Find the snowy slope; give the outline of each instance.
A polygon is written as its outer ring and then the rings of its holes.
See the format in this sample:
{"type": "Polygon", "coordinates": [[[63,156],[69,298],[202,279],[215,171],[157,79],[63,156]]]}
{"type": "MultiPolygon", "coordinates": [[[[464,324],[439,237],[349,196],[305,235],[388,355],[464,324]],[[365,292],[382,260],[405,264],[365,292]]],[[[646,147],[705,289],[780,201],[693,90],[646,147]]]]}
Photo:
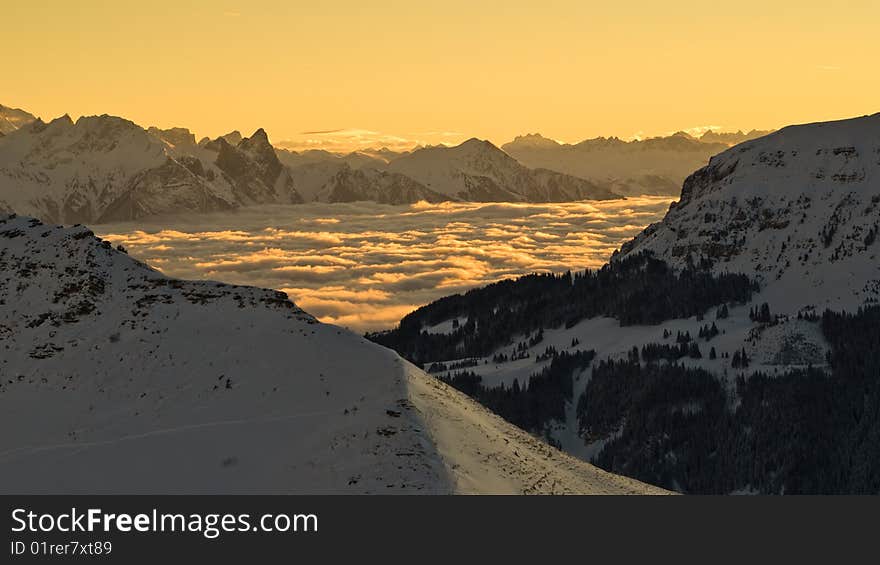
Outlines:
{"type": "Polygon", "coordinates": [[[407,176],[366,166],[359,168],[351,166],[342,160],[307,163],[291,168],[290,172],[297,189],[306,201],[339,202],[372,201],[385,204],[411,204],[419,201],[438,202],[451,199],[449,197],[431,190],[407,176]]]}
{"type": "Polygon", "coordinates": [[[880,245],[872,240],[880,225],[880,113],[869,117],[788,127],[767,136],[738,145],[712,158],[709,165],[693,173],[684,183],[681,198],[661,223],[651,226],[623,249],[623,255],[648,249],[674,265],[683,265],[687,257],[712,259],[716,271],[742,272],[756,277],[762,285],[760,300],[769,301],[775,312],[793,314],[807,306],[851,310],[861,304],[880,300],[880,245]]]}
{"type": "Polygon", "coordinates": [[[434,203],[449,200],[448,196],[429,189],[420,183],[402,174],[367,168],[356,169],[344,164],[322,187],[318,194],[318,200],[329,202],[373,201],[384,204],[409,204],[421,201],[425,201],[434,203]]]}
{"type": "MultiPolygon", "coordinates": [[[[536,358],[551,347],[561,352],[573,353],[579,350],[595,350],[597,361],[612,359],[626,359],[633,347],[640,348],[647,344],[662,344],[675,345],[677,332],[688,333],[695,338],[702,352],[702,359],[682,358],[677,362],[685,366],[705,369],[716,376],[732,391],[735,377],[760,372],[771,375],[796,367],[824,367],[827,345],[818,324],[796,319],[785,320],[771,327],[762,327],[749,319],[749,309],[753,303],[730,308],[730,317],[717,321],[712,311],[703,320],[696,317],[668,320],[659,325],[622,326],[617,319],[600,317],[583,320],[571,327],[545,328],[541,342],[522,351],[527,358],[497,363],[492,358],[497,354],[510,354],[512,346],[504,346],[477,360],[468,370],[481,376],[483,384],[488,387],[504,386],[511,387],[516,379],[522,387],[531,377],[550,365],[550,360],[536,362],[536,358]],[[729,359],[721,356],[745,349],[752,362],[747,369],[733,369],[729,359]],[[710,341],[697,338],[701,326],[715,323],[721,333],[710,341]],[[711,347],[718,351],[715,359],[708,358],[711,347]]],[[[608,440],[607,436],[590,442],[580,435],[576,411],[577,400],[583,395],[593,370],[592,366],[574,375],[573,400],[566,408],[566,419],[552,427],[550,434],[568,454],[589,462],[608,440]]],[[[527,338],[524,334],[513,339],[515,343],[527,338]]]]}
{"type": "Polygon", "coordinates": [[[345,154],[339,154],[323,150],[307,150],[299,152],[276,147],[279,159],[286,165],[292,168],[315,163],[333,163],[338,165],[345,164],[353,168],[368,167],[382,167],[391,160],[380,152],[364,152],[358,151],[345,154]]]}
{"type": "Polygon", "coordinates": [[[21,109],[6,107],[0,103],[0,136],[10,133],[36,120],[36,117],[29,113],[21,109]]]}
{"type": "MultiPolygon", "coordinates": [[[[466,365],[467,370],[479,375],[485,387],[522,385],[550,364],[550,359],[536,361],[549,347],[561,352],[595,350],[595,360],[627,359],[632,350],[651,344],[675,346],[678,333],[691,335],[701,350],[700,358],[683,357],[675,362],[705,369],[718,378],[735,398],[735,378],[760,373],[773,376],[795,368],[828,368],[826,354],[830,349],[819,323],[810,319],[827,309],[854,311],[860,306],[880,301],[880,242],[876,242],[880,224],[880,114],[856,119],[789,127],[724,151],[685,180],[680,201],[673,205],[663,221],[649,227],[615,254],[614,261],[646,250],[679,270],[689,263],[710,265],[715,273],[742,273],[759,283],[759,289],[746,304],[730,304],[725,316],[718,316],[716,307],[686,319],[668,319],[657,325],[623,325],[616,319],[600,317],[580,320],[567,327],[544,327],[540,341],[530,345],[531,332],[517,335],[508,343],[466,365]],[[750,314],[766,302],[770,306],[772,321],[753,320],[750,314]],[[748,367],[734,366],[731,356],[743,350],[749,359],[748,367]],[[715,325],[719,334],[707,339],[698,337],[702,328],[715,325]],[[519,343],[529,346],[514,350],[519,343]]],[[[589,440],[580,435],[575,407],[590,380],[594,365],[574,376],[573,401],[566,407],[566,418],[551,429],[549,434],[571,454],[590,461],[612,436],[589,440]]],[[[450,333],[454,319],[461,328],[467,324],[468,311],[449,311],[449,317],[423,329],[431,333],[450,333]]],[[[437,359],[451,366],[463,359],[437,359]]]]}
{"type": "Polygon", "coordinates": [[[305,163],[290,167],[291,176],[298,191],[306,202],[320,201],[327,193],[325,187],[345,165],[335,160],[333,161],[318,161],[305,163]]]}
{"type": "Polygon", "coordinates": [[[150,135],[166,143],[170,149],[172,149],[181,154],[193,153],[198,147],[194,134],[187,128],[178,127],[166,129],[162,129],[155,127],[150,127],[146,130],[150,135]]]}
{"type": "Polygon", "coordinates": [[[369,201],[395,205],[410,204],[420,201],[437,202],[450,199],[449,197],[431,190],[406,175],[384,170],[391,159],[400,155],[384,150],[339,154],[321,150],[308,150],[299,152],[276,148],[279,160],[289,167],[295,186],[306,202],[340,202],[369,201]]]}
{"type": "Polygon", "coordinates": [[[213,283],[171,280],[92,236],[84,227],[61,228],[23,217],[0,218],[0,354],[0,490],[7,493],[135,492],[140,493],[263,493],[520,492],[651,493],[659,490],[576,461],[524,434],[381,347],[342,329],[316,322],[279,292],[213,283]]]}
{"type": "Polygon", "coordinates": [[[398,158],[388,163],[388,170],[409,176],[429,188],[451,198],[473,201],[516,201],[545,202],[573,200],[617,198],[616,194],[605,188],[580,178],[548,170],[537,171],[527,168],[489,142],[473,138],[455,147],[440,146],[424,148],[398,158]]]}
{"type": "Polygon", "coordinates": [[[310,150],[299,152],[276,148],[279,160],[288,166],[296,188],[306,202],[344,202],[367,201],[396,205],[410,204],[420,201],[437,202],[450,199],[449,197],[431,190],[406,175],[384,170],[390,159],[388,152],[377,151],[372,153],[358,152],[339,154],[321,150],[310,150]]]}

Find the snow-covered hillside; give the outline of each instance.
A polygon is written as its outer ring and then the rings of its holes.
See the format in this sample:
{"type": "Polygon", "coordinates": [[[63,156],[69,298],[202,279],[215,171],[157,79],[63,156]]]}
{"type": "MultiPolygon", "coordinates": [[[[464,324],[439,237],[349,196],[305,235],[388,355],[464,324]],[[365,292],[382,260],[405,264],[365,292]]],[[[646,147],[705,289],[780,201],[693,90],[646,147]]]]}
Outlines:
{"type": "Polygon", "coordinates": [[[680,198],[662,222],[650,226],[618,252],[604,270],[575,277],[525,277],[440,300],[405,317],[397,329],[370,336],[423,363],[426,368],[572,454],[605,467],[686,492],[876,492],[880,462],[872,438],[880,426],[876,413],[877,343],[877,306],[880,301],[880,118],[879,114],[850,120],[789,127],[724,151],[685,180],[680,198]],[[839,450],[828,462],[815,454],[839,450]],[[851,465],[839,457],[860,461],[851,465]]]}
{"type": "Polygon", "coordinates": [[[548,170],[531,170],[489,142],[473,138],[455,147],[440,146],[424,148],[398,158],[388,164],[387,170],[409,176],[432,190],[443,194],[452,199],[475,201],[513,201],[548,202],[590,199],[608,199],[619,197],[606,188],[580,178],[548,170]]]}
{"type": "Polygon", "coordinates": [[[793,315],[807,306],[848,310],[880,300],[880,244],[875,242],[880,223],[880,113],[869,117],[788,127],[767,136],[738,145],[712,158],[708,165],[689,176],[683,186],[681,197],[661,223],[649,227],[622,250],[622,256],[646,250],[678,267],[688,260],[710,259],[716,272],[741,272],[757,278],[763,288],[759,300],[768,301],[777,312],[793,315]]]}
{"type": "Polygon", "coordinates": [[[374,152],[370,154],[359,152],[342,155],[315,150],[298,153],[284,150],[278,152],[280,160],[290,166],[295,185],[306,201],[345,202],[362,200],[391,204],[409,204],[419,201],[437,202],[446,200],[485,201],[517,201],[544,202],[616,198],[617,194],[585,180],[545,169],[528,170],[489,142],[473,139],[455,147],[436,146],[418,149],[408,154],[374,152]]]}
{"type": "Polygon", "coordinates": [[[85,227],[62,228],[24,217],[1,217],[0,226],[0,390],[0,490],[7,493],[275,493],[516,492],[651,493],[660,491],[642,483],[607,473],[565,455],[501,420],[459,393],[429,377],[390,351],[342,329],[317,322],[278,292],[211,282],[187,282],[168,278],[94,237],[85,227]]]}
{"type": "Polygon", "coordinates": [[[260,130],[234,147],[223,141],[201,147],[192,144],[192,135],[182,129],[148,131],[127,120],[105,115],[79,118],[75,123],[66,115],[47,124],[38,120],[0,138],[0,209],[35,215],[45,220],[69,223],[134,219],[154,214],[215,211],[250,203],[301,202],[287,171],[280,165],[264,132],[260,130]]]}

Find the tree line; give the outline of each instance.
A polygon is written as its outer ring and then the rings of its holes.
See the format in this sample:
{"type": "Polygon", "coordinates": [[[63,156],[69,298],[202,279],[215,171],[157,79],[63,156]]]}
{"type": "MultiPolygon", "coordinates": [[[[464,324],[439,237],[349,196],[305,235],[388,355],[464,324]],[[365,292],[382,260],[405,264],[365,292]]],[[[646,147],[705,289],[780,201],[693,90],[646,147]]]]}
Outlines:
{"type": "Polygon", "coordinates": [[[641,364],[631,359],[598,363],[577,407],[580,428],[586,439],[611,438],[593,461],[604,469],[689,493],[727,493],[744,489],[764,493],[880,494],[880,307],[875,306],[852,313],[825,312],[819,322],[829,345],[829,371],[811,368],[791,370],[779,375],[755,374],[735,377],[735,390],[729,392],[715,376],[701,369],[689,368],[673,363],[641,364]]]}
{"type": "Polygon", "coordinates": [[[471,371],[449,372],[440,379],[476,400],[509,422],[527,431],[538,434],[545,433],[549,424],[553,421],[565,421],[565,404],[573,400],[573,381],[575,372],[587,368],[592,362],[596,352],[591,351],[562,352],[555,356],[548,366],[531,376],[523,385],[516,378],[510,387],[502,385],[490,387],[483,385],[481,376],[471,371]]]}
{"type": "Polygon", "coordinates": [[[499,347],[511,344],[514,338],[547,328],[570,327],[585,319],[600,316],[615,317],[621,325],[658,324],[665,320],[695,316],[718,304],[747,302],[758,285],[742,274],[712,274],[706,267],[690,265],[679,272],[647,252],[643,252],[618,261],[614,261],[597,270],[558,274],[533,274],[499,282],[461,294],[450,296],[420,308],[403,318],[397,329],[367,335],[369,339],[393,349],[416,364],[489,355],[499,347]],[[449,334],[427,333],[426,328],[453,318],[467,320],[449,334]]]}

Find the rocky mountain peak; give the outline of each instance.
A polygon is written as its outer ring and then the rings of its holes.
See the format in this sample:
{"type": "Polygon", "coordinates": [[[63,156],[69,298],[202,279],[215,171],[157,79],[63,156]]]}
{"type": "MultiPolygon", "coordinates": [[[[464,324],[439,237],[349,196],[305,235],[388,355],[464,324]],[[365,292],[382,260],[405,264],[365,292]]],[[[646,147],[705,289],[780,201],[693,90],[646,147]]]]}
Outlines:
{"type": "Polygon", "coordinates": [[[509,149],[526,148],[538,149],[545,148],[555,148],[560,146],[560,143],[552,139],[547,138],[538,133],[531,133],[515,137],[513,141],[503,145],[501,148],[506,151],[509,149]]]}
{"type": "Polygon", "coordinates": [[[167,143],[174,148],[192,150],[196,145],[195,135],[189,129],[181,127],[177,127],[166,129],[161,129],[154,126],[146,130],[153,136],[167,143]]]}
{"type": "Polygon", "coordinates": [[[849,310],[880,299],[880,271],[876,238],[880,225],[880,114],[855,119],[787,127],[764,137],[742,143],[713,157],[708,165],[691,174],[684,182],[680,201],[672,207],[663,221],[650,227],[623,248],[621,257],[647,250],[676,266],[707,261],[718,272],[754,273],[763,286],[764,297],[782,311],[794,314],[808,305],[849,310]]]}
{"type": "Polygon", "coordinates": [[[8,134],[36,120],[35,116],[21,109],[8,107],[0,104],[0,134],[8,134]]]}
{"type": "Polygon", "coordinates": [[[237,146],[241,142],[243,138],[241,134],[238,130],[235,130],[220,137],[232,145],[237,146]]]}
{"type": "Polygon", "coordinates": [[[269,140],[266,131],[262,128],[258,128],[248,139],[253,142],[257,141],[261,143],[269,144],[269,140]]]}

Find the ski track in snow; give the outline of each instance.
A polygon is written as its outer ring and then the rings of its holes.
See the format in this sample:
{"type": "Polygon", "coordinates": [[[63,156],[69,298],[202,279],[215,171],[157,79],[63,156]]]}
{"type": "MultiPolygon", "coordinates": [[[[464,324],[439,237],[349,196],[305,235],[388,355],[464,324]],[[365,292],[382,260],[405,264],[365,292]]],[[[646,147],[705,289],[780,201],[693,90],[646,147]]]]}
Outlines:
{"type": "Polygon", "coordinates": [[[79,448],[83,449],[93,447],[109,445],[156,436],[171,434],[188,431],[225,426],[233,426],[251,424],[263,424],[305,418],[332,415],[333,411],[315,411],[317,412],[295,414],[277,417],[258,419],[245,419],[218,421],[186,425],[153,430],[137,434],[126,435],[110,440],[86,442],[75,442],[58,444],[31,446],[24,446],[0,452],[0,459],[16,453],[25,451],[31,453],[59,449],[79,448]]]}

